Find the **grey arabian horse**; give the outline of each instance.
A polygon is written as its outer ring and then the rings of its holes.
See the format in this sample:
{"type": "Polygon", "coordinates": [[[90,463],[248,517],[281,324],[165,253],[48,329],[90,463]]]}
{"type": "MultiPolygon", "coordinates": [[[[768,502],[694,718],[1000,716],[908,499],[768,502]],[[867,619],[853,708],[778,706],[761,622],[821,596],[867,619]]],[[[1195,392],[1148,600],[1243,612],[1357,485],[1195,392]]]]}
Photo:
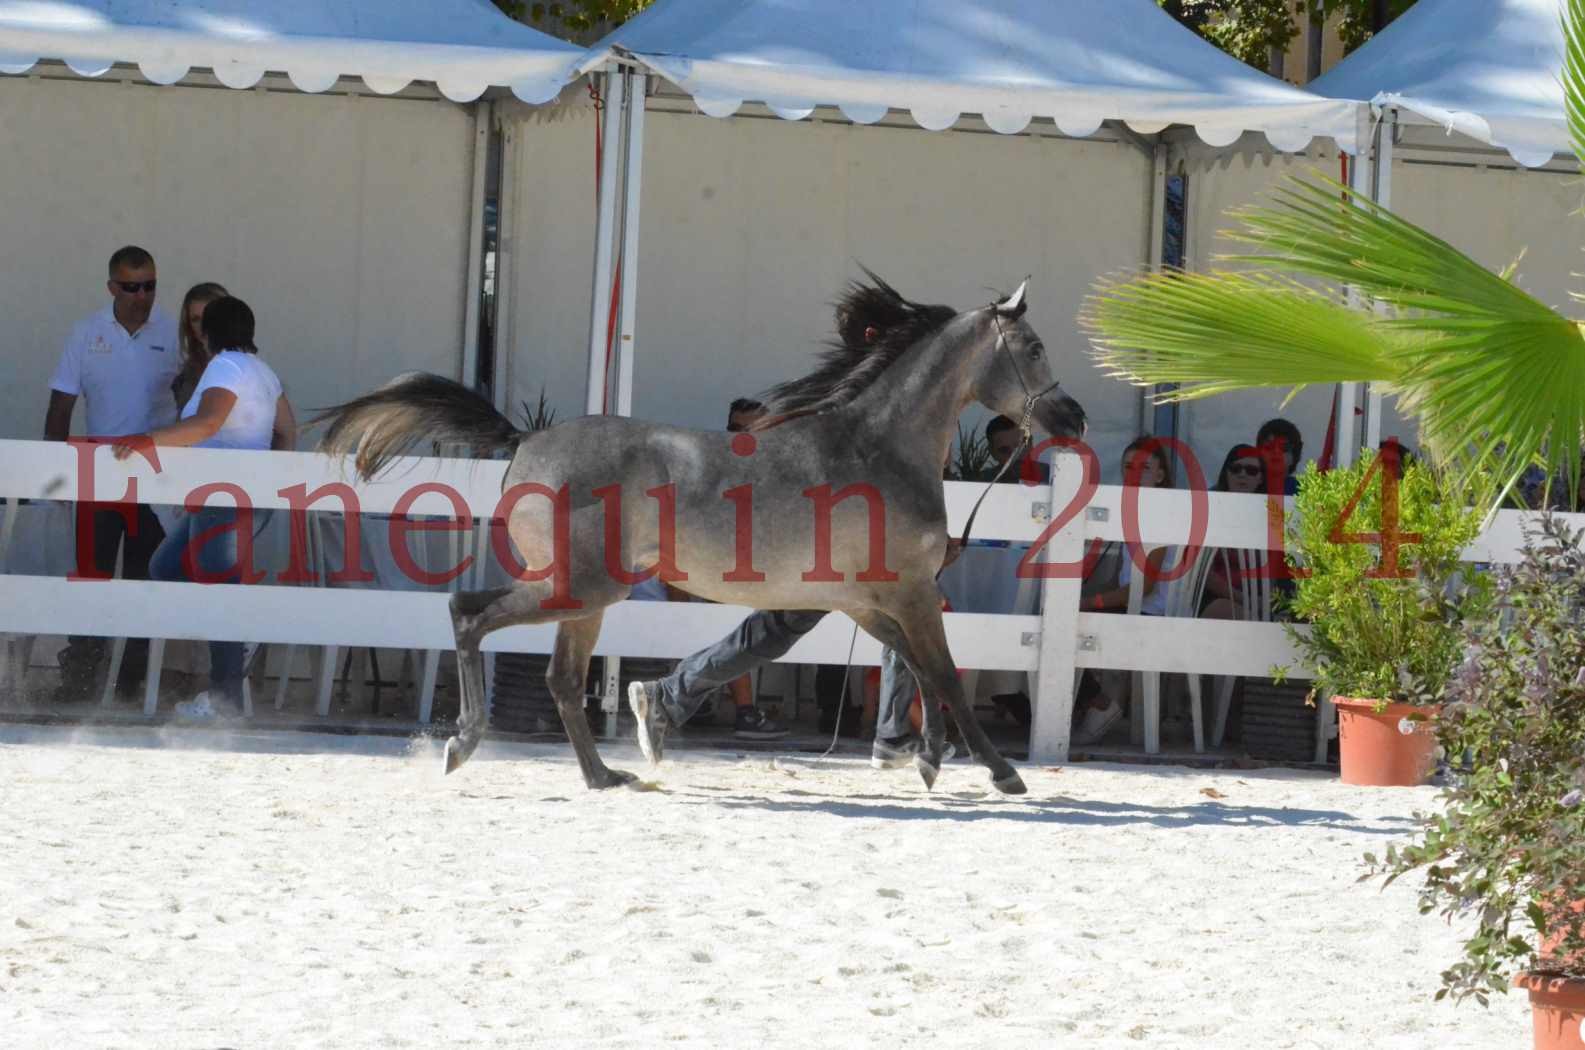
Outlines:
{"type": "Polygon", "coordinates": [[[1005,300],[966,312],[912,303],[870,274],[872,283],[852,285],[838,313],[861,327],[870,311],[886,335],[874,348],[835,347],[817,372],[769,392],[767,419],[751,433],[703,432],[609,416],[584,417],[531,433],[520,432],[484,399],[454,382],[416,372],[328,412],[323,451],[354,454],[359,476],[372,477],[405,449],[434,440],[467,443],[478,452],[512,450],[499,513],[515,551],[511,587],[456,594],[451,600],[461,691],[460,731],[446,743],[447,773],[467,762],[487,727],[480,641],[491,632],[517,624],[559,623],[547,678],[588,788],[608,788],[637,779],[602,763],[583,714],[586,671],[607,607],[624,599],[646,570],[699,597],[759,609],[840,610],[901,656],[922,686],[925,742],[916,764],[928,787],[934,784],[944,749],[941,703],[947,703],[975,760],[986,766],[1000,792],[1023,794],[1023,780],[987,739],[966,702],[947,646],[934,578],[949,538],[941,472],[962,410],[973,400],[1058,438],[1082,437],[1086,420],[1078,403],[1059,393],[1044,346],[1025,320],[1027,282],[1005,300]]]}

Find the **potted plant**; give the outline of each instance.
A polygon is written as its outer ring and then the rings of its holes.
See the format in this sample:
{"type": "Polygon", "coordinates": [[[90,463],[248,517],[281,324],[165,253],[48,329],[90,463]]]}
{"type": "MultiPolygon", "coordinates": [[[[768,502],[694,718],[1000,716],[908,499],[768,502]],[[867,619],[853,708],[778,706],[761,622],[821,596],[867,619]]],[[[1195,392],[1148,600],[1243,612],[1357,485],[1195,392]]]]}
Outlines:
{"type": "Polygon", "coordinates": [[[1530,989],[1538,1050],[1582,1046],[1581,1018],[1585,1016],[1585,709],[1585,536],[1548,515],[1528,535],[1522,563],[1498,572],[1495,601],[1464,624],[1462,659],[1449,682],[1436,732],[1444,748],[1461,766],[1442,793],[1442,812],[1422,815],[1418,840],[1407,847],[1389,849],[1382,860],[1367,854],[1368,875],[1390,882],[1412,871],[1424,871],[1420,911],[1476,918],[1476,929],[1464,944],[1464,958],[1443,973],[1443,995],[1486,997],[1515,983],[1530,989]]]}
{"type": "Polygon", "coordinates": [[[1387,786],[1422,784],[1432,771],[1435,742],[1429,726],[1444,688],[1461,656],[1461,618],[1478,614],[1490,604],[1491,581],[1460,561],[1461,553],[1480,532],[1479,516],[1455,499],[1447,498],[1433,470],[1415,461],[1404,467],[1392,448],[1374,461],[1326,472],[1309,469],[1302,475],[1288,532],[1288,554],[1295,571],[1294,593],[1286,605],[1298,622],[1288,629],[1320,692],[1330,696],[1338,711],[1341,772],[1344,783],[1387,786]]]}

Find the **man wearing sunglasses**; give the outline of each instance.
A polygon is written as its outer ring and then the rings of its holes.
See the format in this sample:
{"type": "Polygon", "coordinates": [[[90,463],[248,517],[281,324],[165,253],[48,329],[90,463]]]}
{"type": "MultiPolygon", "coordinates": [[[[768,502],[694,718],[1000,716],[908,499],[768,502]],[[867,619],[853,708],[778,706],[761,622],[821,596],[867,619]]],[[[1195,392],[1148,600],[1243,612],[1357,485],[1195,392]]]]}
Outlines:
{"type": "MultiPolygon", "coordinates": [[[[106,438],[145,433],[176,421],[176,406],[168,391],[181,365],[176,319],[155,308],[157,278],[154,258],[141,247],[126,246],[109,258],[107,290],[112,301],[73,327],[50,383],[51,393],[43,434],[46,440],[66,441],[78,398],[86,399],[86,436],[106,438]]],[[[78,504],[76,518],[77,574],[107,577],[114,574],[117,552],[122,544],[122,577],[147,580],[149,559],[165,535],[157,518],[147,505],[78,504]],[[81,564],[82,555],[91,552],[92,566],[81,564]]],[[[90,694],[105,650],[104,639],[73,637],[61,655],[62,680],[56,699],[84,699],[90,694]]],[[[147,641],[128,639],[116,688],[125,695],[135,695],[146,671],[147,641]]]]}

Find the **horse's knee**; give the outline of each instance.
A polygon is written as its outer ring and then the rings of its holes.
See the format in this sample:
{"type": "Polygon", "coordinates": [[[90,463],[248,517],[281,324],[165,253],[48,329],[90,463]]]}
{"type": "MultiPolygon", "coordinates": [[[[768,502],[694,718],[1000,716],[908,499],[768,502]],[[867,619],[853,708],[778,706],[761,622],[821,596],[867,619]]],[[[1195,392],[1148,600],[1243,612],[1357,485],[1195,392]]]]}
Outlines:
{"type": "Polygon", "coordinates": [[[582,697],[585,675],[576,668],[559,666],[553,661],[546,674],[546,683],[552,695],[558,702],[575,697],[582,697]]]}
{"type": "Polygon", "coordinates": [[[473,627],[493,604],[511,592],[498,589],[489,591],[461,591],[453,593],[449,599],[448,605],[451,617],[459,635],[463,633],[465,627],[473,627]]]}

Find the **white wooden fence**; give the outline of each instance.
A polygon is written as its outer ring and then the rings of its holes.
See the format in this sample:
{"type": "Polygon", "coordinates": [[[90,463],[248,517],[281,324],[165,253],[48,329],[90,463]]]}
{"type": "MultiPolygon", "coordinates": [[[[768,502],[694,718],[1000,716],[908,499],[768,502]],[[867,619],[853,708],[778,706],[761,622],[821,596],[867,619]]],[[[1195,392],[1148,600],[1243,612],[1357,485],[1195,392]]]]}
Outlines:
{"type": "MultiPolygon", "coordinates": [[[[0,633],[65,634],[448,650],[454,642],[444,593],[266,585],[231,587],[137,581],[71,581],[64,578],[0,574],[0,633]]],[[[1042,580],[1041,616],[952,613],[946,618],[949,643],[959,668],[1032,671],[1037,679],[1030,753],[1032,761],[1063,761],[1067,757],[1075,669],[1085,667],[1258,676],[1295,661],[1291,644],[1279,624],[1111,615],[1080,611],[1078,574],[1042,580]]],[[[1043,562],[1075,564],[1091,539],[1124,540],[1124,499],[1139,499],[1135,541],[1148,547],[1187,540],[1193,495],[1185,490],[1131,490],[1101,485],[1080,505],[1082,467],[1076,456],[1058,456],[1051,486],[996,485],[975,520],[975,537],[1033,543],[1044,538],[1043,562]]],[[[340,462],[315,453],[271,453],[161,448],[159,472],[138,456],[118,463],[101,447],[94,457],[93,497],[103,501],[121,499],[134,480],[138,502],[181,505],[196,486],[214,483],[241,484],[256,508],[288,508],[283,489],[352,481],[340,462]]],[[[681,657],[728,632],[746,611],[729,605],[626,602],[608,611],[596,654],[635,657],[681,657]]],[[[458,491],[476,518],[488,518],[498,503],[504,462],[413,458],[396,463],[379,481],[354,484],[364,513],[391,513],[404,493],[420,483],[439,482],[458,491]]],[[[0,440],[0,500],[80,498],[77,449],[62,443],[0,440]]],[[[1265,497],[1209,493],[1203,546],[1265,550],[1272,512],[1265,497]]],[[[842,664],[848,657],[852,621],[833,615],[793,647],[784,661],[842,664]]],[[[1522,541],[1521,515],[1505,511],[1467,554],[1471,561],[1512,561],[1522,541]]],[[[486,651],[549,652],[554,625],[504,629],[485,640],[486,651]]],[[[946,487],[951,530],[956,535],[983,485],[950,482],[946,487]]],[[[451,515],[450,500],[438,494],[425,494],[409,507],[413,515],[451,515]]],[[[860,631],[853,662],[877,665],[880,646],[860,631]]],[[[313,509],[338,511],[339,501],[328,498],[313,509]]]]}

